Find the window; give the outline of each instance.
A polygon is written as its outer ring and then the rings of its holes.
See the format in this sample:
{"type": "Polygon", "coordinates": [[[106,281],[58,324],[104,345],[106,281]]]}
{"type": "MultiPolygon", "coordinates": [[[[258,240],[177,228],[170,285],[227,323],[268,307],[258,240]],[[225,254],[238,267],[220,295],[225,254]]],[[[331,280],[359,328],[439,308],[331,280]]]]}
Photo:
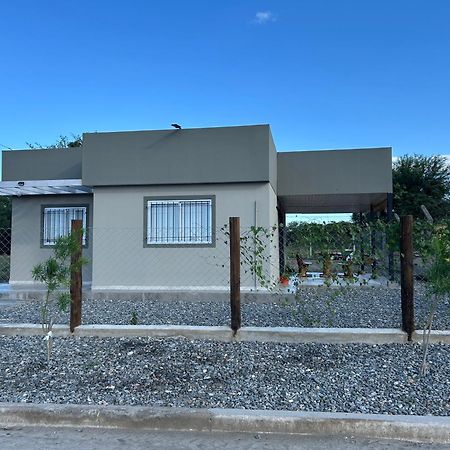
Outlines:
{"type": "Polygon", "coordinates": [[[147,216],[146,229],[146,243],[149,245],[161,244],[172,245],[213,245],[213,198],[200,198],[198,199],[158,199],[152,200],[146,199],[147,216]]]}
{"type": "Polygon", "coordinates": [[[87,212],[87,206],[69,206],[67,207],[43,207],[43,219],[42,242],[43,246],[51,246],[55,244],[57,239],[61,236],[66,236],[70,233],[72,220],[83,220],[83,235],[82,242],[84,247],[86,244],[86,226],[87,222],[86,218],[87,212]]]}

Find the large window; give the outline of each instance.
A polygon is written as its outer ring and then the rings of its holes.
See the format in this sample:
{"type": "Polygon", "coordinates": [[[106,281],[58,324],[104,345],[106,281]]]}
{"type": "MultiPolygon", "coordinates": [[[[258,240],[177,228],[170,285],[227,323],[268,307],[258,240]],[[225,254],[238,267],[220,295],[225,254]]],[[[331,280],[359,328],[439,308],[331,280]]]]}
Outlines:
{"type": "Polygon", "coordinates": [[[177,199],[146,199],[147,216],[146,227],[146,243],[149,245],[213,245],[213,198],[177,199]]]}
{"type": "Polygon", "coordinates": [[[57,239],[61,236],[66,236],[70,233],[72,220],[83,220],[83,246],[86,245],[87,206],[78,206],[56,207],[50,206],[48,207],[43,207],[43,215],[42,246],[51,246],[55,244],[57,239]]]}

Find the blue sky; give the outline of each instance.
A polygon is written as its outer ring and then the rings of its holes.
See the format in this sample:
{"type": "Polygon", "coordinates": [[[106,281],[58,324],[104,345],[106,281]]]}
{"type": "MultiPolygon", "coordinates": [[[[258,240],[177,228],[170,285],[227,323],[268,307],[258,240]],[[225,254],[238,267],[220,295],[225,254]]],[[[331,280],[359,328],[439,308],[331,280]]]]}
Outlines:
{"type": "Polygon", "coordinates": [[[26,141],[51,143],[58,135],[94,131],[167,128],[174,121],[188,127],[270,123],[278,150],[393,146],[395,156],[407,153],[450,153],[450,0],[414,0],[206,1],[151,2],[147,1],[26,1],[2,2],[0,13],[0,145],[23,149],[26,141]]]}

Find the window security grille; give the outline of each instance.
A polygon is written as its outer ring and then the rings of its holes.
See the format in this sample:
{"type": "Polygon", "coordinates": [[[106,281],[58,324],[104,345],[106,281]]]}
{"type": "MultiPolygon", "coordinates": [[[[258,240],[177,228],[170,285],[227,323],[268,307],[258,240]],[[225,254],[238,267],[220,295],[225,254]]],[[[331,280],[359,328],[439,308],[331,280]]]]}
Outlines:
{"type": "Polygon", "coordinates": [[[83,236],[82,241],[83,245],[86,245],[86,207],[45,207],[43,211],[43,245],[46,246],[54,245],[59,237],[69,235],[71,230],[71,220],[83,220],[83,236]]]}
{"type": "Polygon", "coordinates": [[[147,244],[212,244],[212,199],[201,199],[199,200],[181,200],[147,201],[147,244]]]}

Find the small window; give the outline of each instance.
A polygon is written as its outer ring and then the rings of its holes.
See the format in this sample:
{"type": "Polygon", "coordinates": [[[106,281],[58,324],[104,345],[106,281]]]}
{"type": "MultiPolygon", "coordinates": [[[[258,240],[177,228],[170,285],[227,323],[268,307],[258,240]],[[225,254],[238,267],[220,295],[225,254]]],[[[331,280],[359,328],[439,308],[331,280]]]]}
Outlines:
{"type": "Polygon", "coordinates": [[[55,245],[57,239],[61,236],[65,236],[69,235],[71,228],[71,220],[83,220],[83,235],[82,242],[84,247],[86,244],[86,224],[87,206],[72,206],[70,207],[43,207],[43,246],[50,246],[55,245]]]}
{"type": "Polygon", "coordinates": [[[180,245],[212,244],[213,240],[212,235],[213,226],[212,221],[213,213],[212,198],[204,198],[206,199],[160,200],[147,200],[147,244],[151,245],[155,244],[180,245]]]}

